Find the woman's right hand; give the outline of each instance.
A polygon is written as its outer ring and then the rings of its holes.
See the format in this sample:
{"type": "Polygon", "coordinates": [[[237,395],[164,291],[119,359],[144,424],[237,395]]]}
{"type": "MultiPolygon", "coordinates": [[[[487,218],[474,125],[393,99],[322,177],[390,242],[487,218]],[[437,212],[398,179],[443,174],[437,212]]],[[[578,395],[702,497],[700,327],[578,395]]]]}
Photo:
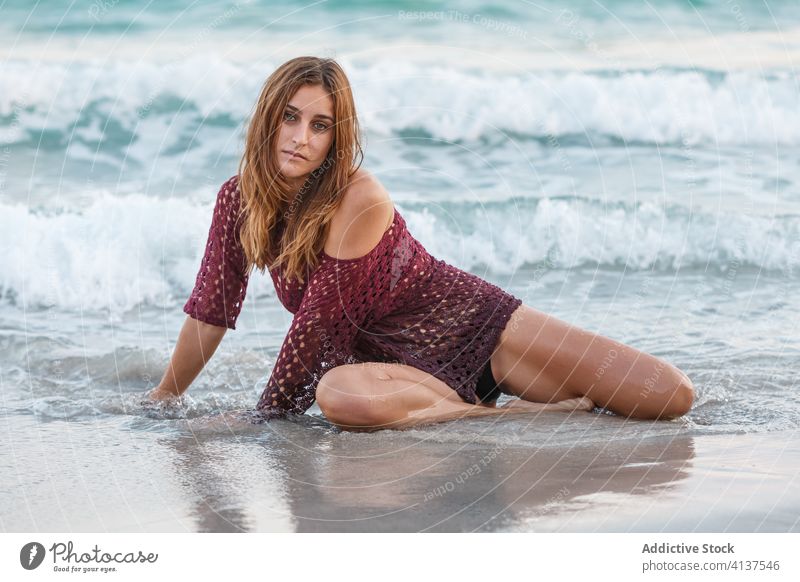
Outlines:
{"type": "Polygon", "coordinates": [[[187,316],[179,334],[175,349],[171,359],[158,386],[146,395],[149,400],[155,402],[176,399],[186,391],[216,350],[228,329],[204,323],[187,316]]]}
{"type": "Polygon", "coordinates": [[[172,392],[162,389],[162,387],[158,386],[146,394],[146,397],[153,401],[165,401],[175,399],[180,396],[172,392]]]}

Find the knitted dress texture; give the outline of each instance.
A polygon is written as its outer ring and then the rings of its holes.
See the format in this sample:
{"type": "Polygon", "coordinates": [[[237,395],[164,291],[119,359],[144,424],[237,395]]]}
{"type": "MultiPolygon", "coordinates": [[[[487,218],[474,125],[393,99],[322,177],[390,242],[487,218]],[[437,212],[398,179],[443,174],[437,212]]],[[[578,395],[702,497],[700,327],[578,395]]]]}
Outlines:
{"type": "MultiPolygon", "coordinates": [[[[294,315],[269,379],[255,409],[259,421],[303,413],[314,403],[316,386],[324,373],[338,365],[373,361],[408,364],[422,370],[445,382],[466,402],[477,403],[475,388],[481,371],[488,362],[510,317],[522,301],[499,287],[431,256],[408,230],[404,219],[395,207],[393,222],[374,249],[359,258],[337,259],[319,251],[320,264],[301,281],[284,279],[280,268],[269,269],[279,301],[294,315]]],[[[240,232],[238,176],[234,176],[224,183],[218,192],[205,251],[193,290],[182,310],[194,319],[233,330],[246,294],[249,275],[245,270],[245,256],[238,237],[240,232]]]]}

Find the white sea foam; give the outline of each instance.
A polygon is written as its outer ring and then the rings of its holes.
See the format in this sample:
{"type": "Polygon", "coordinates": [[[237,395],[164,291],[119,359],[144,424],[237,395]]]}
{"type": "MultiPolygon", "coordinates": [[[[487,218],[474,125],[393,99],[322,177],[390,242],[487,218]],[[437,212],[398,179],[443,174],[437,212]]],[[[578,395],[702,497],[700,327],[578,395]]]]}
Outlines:
{"type": "MultiPolygon", "coordinates": [[[[796,275],[800,269],[800,216],[760,217],[731,212],[714,214],[673,206],[665,208],[652,203],[607,205],[591,200],[546,198],[541,200],[515,199],[491,205],[478,216],[474,210],[456,205],[447,216],[435,214],[420,204],[397,206],[407,220],[411,233],[436,257],[469,270],[511,273],[524,267],[543,266],[547,269],[569,269],[583,265],[613,268],[670,270],[690,267],[709,268],[720,273],[747,265],[796,275]]],[[[199,203],[184,199],[160,199],[139,194],[118,197],[100,190],[86,209],[46,213],[19,205],[0,204],[0,226],[6,242],[0,257],[0,288],[4,297],[19,304],[121,312],[143,303],[172,308],[187,297],[193,285],[205,244],[212,213],[212,200],[199,203]]],[[[257,273],[251,279],[248,295],[272,295],[271,280],[257,273]]]]}
{"type": "MultiPolygon", "coordinates": [[[[562,135],[604,135],[621,140],[654,143],[771,144],[800,144],[800,79],[792,70],[723,72],[667,69],[608,73],[543,71],[507,74],[471,71],[445,66],[422,66],[414,63],[387,60],[358,65],[341,58],[351,77],[361,117],[368,132],[379,135],[401,135],[412,130],[443,141],[470,141],[507,132],[518,138],[545,138],[562,135]]],[[[269,66],[237,63],[208,53],[165,66],[151,61],[81,62],[72,64],[11,61],[3,64],[0,86],[0,138],[11,143],[30,139],[33,146],[38,131],[56,132],[60,140],[120,147],[146,139],[155,120],[162,149],[189,137],[201,142],[222,126],[232,130],[246,123],[269,66]]],[[[142,159],[143,151],[130,152],[142,159]]]]}

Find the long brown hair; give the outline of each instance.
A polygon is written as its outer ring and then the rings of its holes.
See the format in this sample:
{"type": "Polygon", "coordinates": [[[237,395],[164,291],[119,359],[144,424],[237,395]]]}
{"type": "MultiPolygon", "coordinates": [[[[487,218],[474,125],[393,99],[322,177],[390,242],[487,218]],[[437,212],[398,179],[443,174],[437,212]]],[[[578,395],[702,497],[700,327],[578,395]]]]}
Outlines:
{"type": "Polygon", "coordinates": [[[304,281],[303,271],[317,267],[317,257],[323,246],[328,225],[340,202],[350,178],[356,171],[363,160],[360,131],[350,84],[341,66],[334,59],[302,56],[290,60],[278,67],[265,82],[248,126],[244,151],[238,170],[241,205],[240,210],[244,216],[240,238],[247,261],[247,273],[255,266],[261,271],[283,265],[283,276],[304,281]],[[279,166],[274,154],[285,109],[290,99],[299,88],[306,84],[323,86],[333,101],[334,135],[330,149],[323,163],[311,173],[297,195],[279,172],[279,166]]]}

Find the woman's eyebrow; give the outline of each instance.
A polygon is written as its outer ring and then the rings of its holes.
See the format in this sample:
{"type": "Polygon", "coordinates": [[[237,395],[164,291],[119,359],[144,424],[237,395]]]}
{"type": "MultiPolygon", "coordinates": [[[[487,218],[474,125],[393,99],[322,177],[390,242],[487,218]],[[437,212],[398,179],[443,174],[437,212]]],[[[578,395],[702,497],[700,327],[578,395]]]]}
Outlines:
{"type": "MultiPolygon", "coordinates": [[[[330,121],[331,125],[334,122],[333,118],[327,115],[323,114],[317,114],[313,117],[317,117],[324,118],[330,121]]],[[[296,107],[290,104],[287,104],[287,108],[291,110],[292,113],[295,113],[300,114],[300,110],[296,107]]]]}

